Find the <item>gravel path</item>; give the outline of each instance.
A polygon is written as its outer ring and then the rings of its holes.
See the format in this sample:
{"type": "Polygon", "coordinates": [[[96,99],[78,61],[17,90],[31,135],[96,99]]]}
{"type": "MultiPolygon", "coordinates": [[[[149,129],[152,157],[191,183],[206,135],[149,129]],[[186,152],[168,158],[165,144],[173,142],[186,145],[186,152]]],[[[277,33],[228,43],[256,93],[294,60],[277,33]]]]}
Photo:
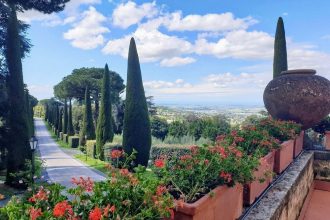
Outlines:
{"type": "Polygon", "coordinates": [[[48,177],[51,182],[55,182],[60,184],[66,187],[72,187],[71,178],[73,177],[77,178],[82,177],[91,177],[92,180],[96,181],[100,181],[105,179],[105,177],[99,173],[96,172],[71,156],[65,153],[57,144],[52,138],[46,127],[45,123],[40,119],[35,119],[36,136],[38,139],[39,151],[45,167],[48,177]]]}

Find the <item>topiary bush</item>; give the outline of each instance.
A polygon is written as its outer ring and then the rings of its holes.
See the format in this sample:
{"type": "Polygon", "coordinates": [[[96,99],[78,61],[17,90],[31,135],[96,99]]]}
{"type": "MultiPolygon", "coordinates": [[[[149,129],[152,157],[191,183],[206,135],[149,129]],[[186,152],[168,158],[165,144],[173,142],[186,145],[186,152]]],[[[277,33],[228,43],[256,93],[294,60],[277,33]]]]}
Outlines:
{"type": "Polygon", "coordinates": [[[70,136],[68,139],[68,143],[69,147],[73,148],[77,148],[79,145],[79,137],[77,136],[70,136]]]}
{"type": "Polygon", "coordinates": [[[87,140],[86,143],[86,150],[87,156],[91,157],[96,158],[96,140],[87,140]]]}

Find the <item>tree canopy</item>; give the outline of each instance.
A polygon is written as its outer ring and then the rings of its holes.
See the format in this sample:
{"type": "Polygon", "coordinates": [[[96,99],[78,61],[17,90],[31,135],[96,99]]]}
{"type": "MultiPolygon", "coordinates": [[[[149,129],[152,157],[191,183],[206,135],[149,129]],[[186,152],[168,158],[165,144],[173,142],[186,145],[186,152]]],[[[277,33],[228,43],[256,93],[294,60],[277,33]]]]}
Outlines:
{"type": "MultiPolygon", "coordinates": [[[[68,97],[77,99],[78,101],[82,101],[85,97],[85,90],[87,86],[90,91],[94,101],[97,99],[98,100],[101,89],[104,68],[81,68],[79,69],[74,69],[71,74],[63,78],[63,80],[54,87],[54,92],[55,96],[61,99],[68,98],[68,97]]],[[[119,74],[113,71],[110,71],[110,79],[111,83],[110,85],[112,93],[110,94],[112,95],[111,99],[112,103],[119,103],[119,95],[123,92],[125,87],[123,83],[123,79],[121,78],[119,74]]]]}

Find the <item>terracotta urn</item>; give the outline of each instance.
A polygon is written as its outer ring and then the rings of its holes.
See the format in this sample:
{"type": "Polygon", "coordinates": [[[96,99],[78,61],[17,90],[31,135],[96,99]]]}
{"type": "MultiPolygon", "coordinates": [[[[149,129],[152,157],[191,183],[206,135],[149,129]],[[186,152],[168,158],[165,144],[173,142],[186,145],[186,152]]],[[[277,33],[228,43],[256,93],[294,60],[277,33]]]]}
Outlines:
{"type": "Polygon", "coordinates": [[[316,75],[316,70],[306,69],[298,69],[296,70],[283,71],[280,76],[275,78],[269,82],[264,91],[263,98],[265,106],[272,117],[284,120],[292,120],[302,124],[304,130],[313,126],[319,122],[330,113],[330,81],[323,77],[316,75]]]}

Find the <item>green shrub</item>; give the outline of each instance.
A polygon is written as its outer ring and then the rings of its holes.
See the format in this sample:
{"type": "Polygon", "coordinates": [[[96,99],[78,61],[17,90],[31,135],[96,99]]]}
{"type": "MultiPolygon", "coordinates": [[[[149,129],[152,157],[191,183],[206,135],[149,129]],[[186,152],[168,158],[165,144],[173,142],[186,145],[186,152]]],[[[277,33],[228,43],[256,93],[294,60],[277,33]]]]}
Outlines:
{"type": "Polygon", "coordinates": [[[91,157],[96,158],[96,140],[87,140],[86,143],[86,150],[87,156],[91,157]]]}
{"type": "Polygon", "coordinates": [[[79,137],[77,136],[70,136],[68,139],[68,141],[69,147],[73,148],[77,148],[79,145],[79,137]]]}
{"type": "Polygon", "coordinates": [[[151,149],[150,156],[150,160],[154,161],[155,160],[160,157],[165,156],[169,158],[178,158],[190,152],[190,148],[188,147],[163,147],[153,146],[151,149]]]}

